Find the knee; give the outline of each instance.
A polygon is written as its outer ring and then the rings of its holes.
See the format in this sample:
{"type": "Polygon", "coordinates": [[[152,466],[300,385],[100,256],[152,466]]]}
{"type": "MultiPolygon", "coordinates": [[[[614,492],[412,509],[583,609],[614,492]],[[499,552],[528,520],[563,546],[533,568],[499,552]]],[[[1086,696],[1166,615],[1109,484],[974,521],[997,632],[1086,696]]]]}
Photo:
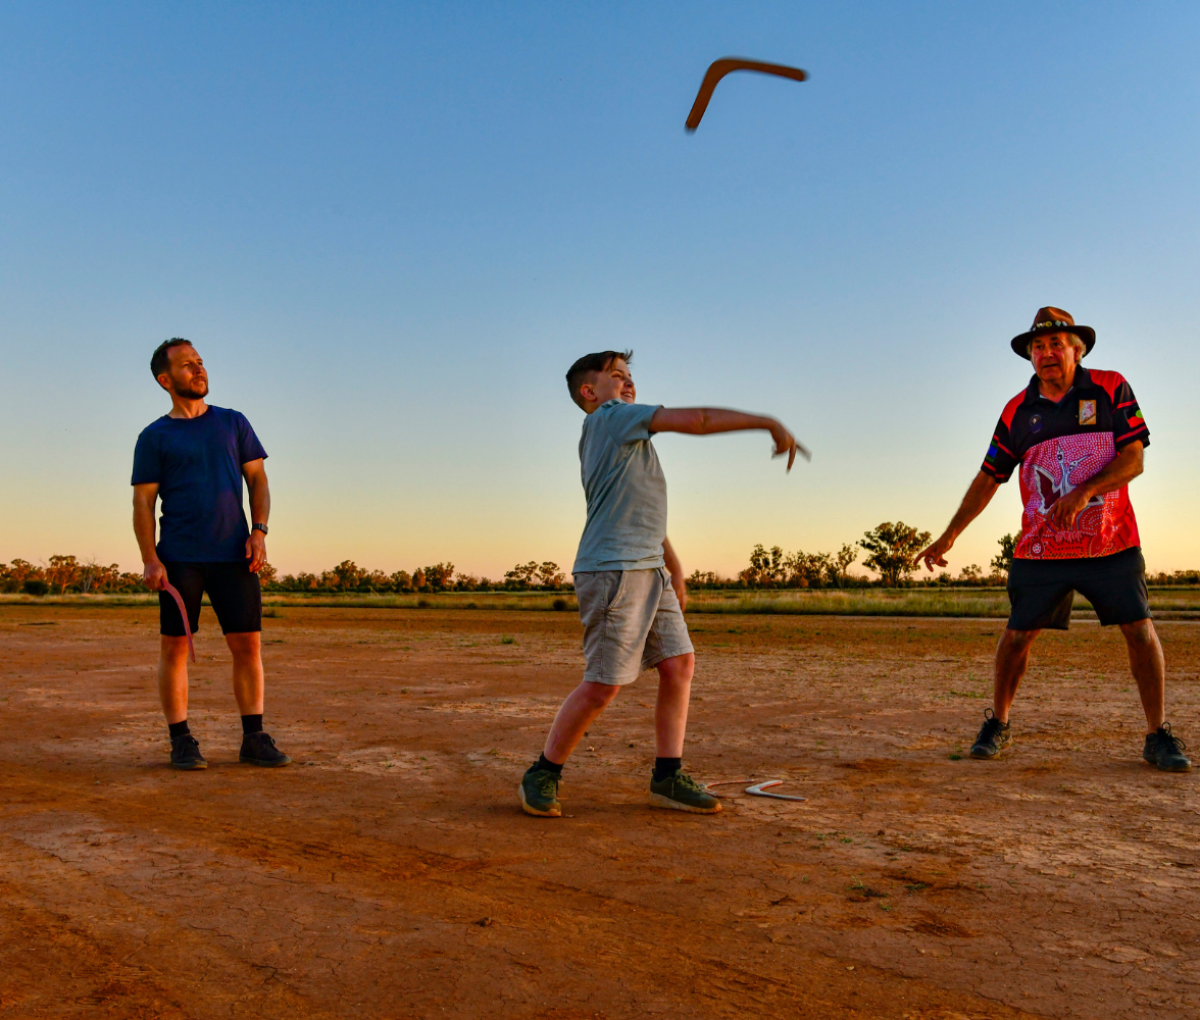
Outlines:
{"type": "Polygon", "coordinates": [[[590,705],[596,709],[602,709],[612,702],[617,696],[621,687],[617,685],[586,681],[584,693],[590,705]]]}
{"type": "Polygon", "coordinates": [[[188,655],[188,643],[187,638],[183,636],[179,637],[164,635],[161,636],[160,654],[163,661],[174,665],[185,661],[188,655]]]}
{"type": "Polygon", "coordinates": [[[225,635],[227,644],[234,658],[239,662],[254,661],[258,659],[261,649],[261,635],[257,632],[246,632],[244,633],[233,633],[225,635]]]}
{"type": "Polygon", "coordinates": [[[997,654],[1010,654],[1023,652],[1029,648],[1040,632],[1036,630],[1014,630],[1006,628],[1000,639],[997,650],[997,654]]]}
{"type": "Polygon", "coordinates": [[[1158,639],[1151,620],[1145,619],[1133,623],[1119,625],[1126,640],[1130,645],[1145,646],[1153,646],[1158,639]]]}
{"type": "Polygon", "coordinates": [[[693,653],[687,653],[661,661],[658,665],[660,680],[672,683],[681,684],[690,683],[694,673],[695,658],[693,653]]]}

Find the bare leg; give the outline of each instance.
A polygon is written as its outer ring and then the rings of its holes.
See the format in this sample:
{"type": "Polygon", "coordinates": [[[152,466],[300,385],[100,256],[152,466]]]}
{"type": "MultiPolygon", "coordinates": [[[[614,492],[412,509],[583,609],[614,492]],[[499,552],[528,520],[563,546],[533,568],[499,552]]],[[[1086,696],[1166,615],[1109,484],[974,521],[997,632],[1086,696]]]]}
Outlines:
{"type": "Polygon", "coordinates": [[[1146,619],[1130,624],[1123,624],[1120,628],[1126,640],[1131,669],[1137,683],[1148,726],[1147,733],[1153,733],[1162,726],[1164,719],[1165,687],[1165,663],[1162,648],[1151,620],[1146,619]]]}
{"type": "Polygon", "coordinates": [[[259,714],[263,712],[264,677],[261,656],[261,636],[259,632],[227,633],[226,640],[233,657],[233,691],[241,715],[259,714]]]}
{"type": "Polygon", "coordinates": [[[687,653],[658,662],[659,682],[655,718],[657,757],[681,758],[685,736],[690,696],[690,686],[694,670],[694,653],[687,653]]]}
{"type": "Polygon", "coordinates": [[[1007,724],[1009,711],[1027,669],[1031,645],[1041,630],[1029,630],[1019,631],[1006,628],[1000,639],[996,650],[994,678],[994,703],[993,708],[996,718],[1007,724]]]}
{"type": "Polygon", "coordinates": [[[556,764],[564,764],[591,724],[616,697],[620,688],[616,685],[584,681],[565,700],[558,712],[547,737],[543,753],[547,759],[556,764]]]}
{"type": "Polygon", "coordinates": [[[187,718],[188,700],[188,678],[187,663],[188,647],[187,638],[162,635],[157,675],[159,695],[166,720],[169,724],[183,721],[187,718]]]}

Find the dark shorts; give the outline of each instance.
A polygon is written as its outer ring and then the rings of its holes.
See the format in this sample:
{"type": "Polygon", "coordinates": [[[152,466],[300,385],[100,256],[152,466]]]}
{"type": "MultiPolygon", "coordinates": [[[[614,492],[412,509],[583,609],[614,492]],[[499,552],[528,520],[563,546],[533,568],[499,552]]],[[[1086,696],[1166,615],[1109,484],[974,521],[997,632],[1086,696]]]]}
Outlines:
{"type": "Polygon", "coordinates": [[[1008,577],[1007,587],[1012,611],[1007,626],[1011,630],[1068,629],[1074,593],[1078,592],[1092,604],[1102,626],[1126,624],[1151,618],[1145,575],[1145,563],[1140,549],[1135,547],[1107,557],[1054,560],[1014,559],[1008,577]]]}
{"type": "MultiPolygon", "coordinates": [[[[193,633],[198,631],[202,596],[206,592],[224,634],[235,633],[260,632],[262,615],[261,588],[258,576],[250,571],[247,562],[164,563],[169,581],[179,592],[188,611],[189,622],[193,633]]],[[[179,637],[186,635],[175,599],[165,592],[159,592],[161,635],[179,637]]]]}

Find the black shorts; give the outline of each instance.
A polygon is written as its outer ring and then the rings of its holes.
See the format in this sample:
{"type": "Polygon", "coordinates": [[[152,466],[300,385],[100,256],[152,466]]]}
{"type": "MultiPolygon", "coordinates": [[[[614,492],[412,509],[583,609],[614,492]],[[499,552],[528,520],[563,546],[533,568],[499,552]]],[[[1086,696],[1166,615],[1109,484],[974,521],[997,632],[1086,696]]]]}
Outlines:
{"type": "MultiPolygon", "coordinates": [[[[249,571],[249,562],[164,563],[169,581],[179,592],[187,609],[191,631],[198,632],[202,595],[207,593],[224,634],[262,631],[262,608],[260,583],[257,575],[249,571]]],[[[179,637],[185,636],[183,622],[174,599],[167,592],[159,592],[161,635],[179,637]]]]}
{"type": "Polygon", "coordinates": [[[1151,618],[1145,575],[1145,564],[1140,548],[1134,547],[1106,557],[1053,560],[1014,559],[1008,577],[1007,587],[1011,606],[1008,628],[1013,630],[1068,629],[1074,594],[1076,590],[1092,604],[1102,626],[1126,624],[1151,618]]]}

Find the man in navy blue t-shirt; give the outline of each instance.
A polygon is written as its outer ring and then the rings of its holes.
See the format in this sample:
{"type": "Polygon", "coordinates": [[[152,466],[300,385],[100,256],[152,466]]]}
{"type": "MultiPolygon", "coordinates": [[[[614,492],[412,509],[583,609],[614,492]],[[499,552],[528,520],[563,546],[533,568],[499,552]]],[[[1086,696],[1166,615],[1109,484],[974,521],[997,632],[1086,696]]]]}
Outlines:
{"type": "Polygon", "coordinates": [[[267,455],[246,418],[239,412],[206,404],[208,377],[201,358],[188,340],[174,337],[160,345],[151,358],[151,372],[172,400],[172,410],[141,431],[135,448],[133,474],[134,529],[144,562],[144,576],[149,589],[159,592],[161,644],[158,677],[159,692],[172,743],[171,765],[180,769],[204,769],[207,765],[188,726],[187,630],[176,602],[163,589],[167,582],[179,592],[186,608],[191,631],[198,630],[202,595],[207,593],[233,656],[233,686],[244,729],[239,760],[261,766],[285,766],[290,760],[262,730],[264,681],[261,657],[261,591],[257,573],[265,562],[270,498],[264,462],[267,455]],[[243,509],[243,477],[249,490],[253,528],[248,528],[243,509]],[[157,545],[155,541],[155,503],[161,499],[162,512],[157,545]]]}

